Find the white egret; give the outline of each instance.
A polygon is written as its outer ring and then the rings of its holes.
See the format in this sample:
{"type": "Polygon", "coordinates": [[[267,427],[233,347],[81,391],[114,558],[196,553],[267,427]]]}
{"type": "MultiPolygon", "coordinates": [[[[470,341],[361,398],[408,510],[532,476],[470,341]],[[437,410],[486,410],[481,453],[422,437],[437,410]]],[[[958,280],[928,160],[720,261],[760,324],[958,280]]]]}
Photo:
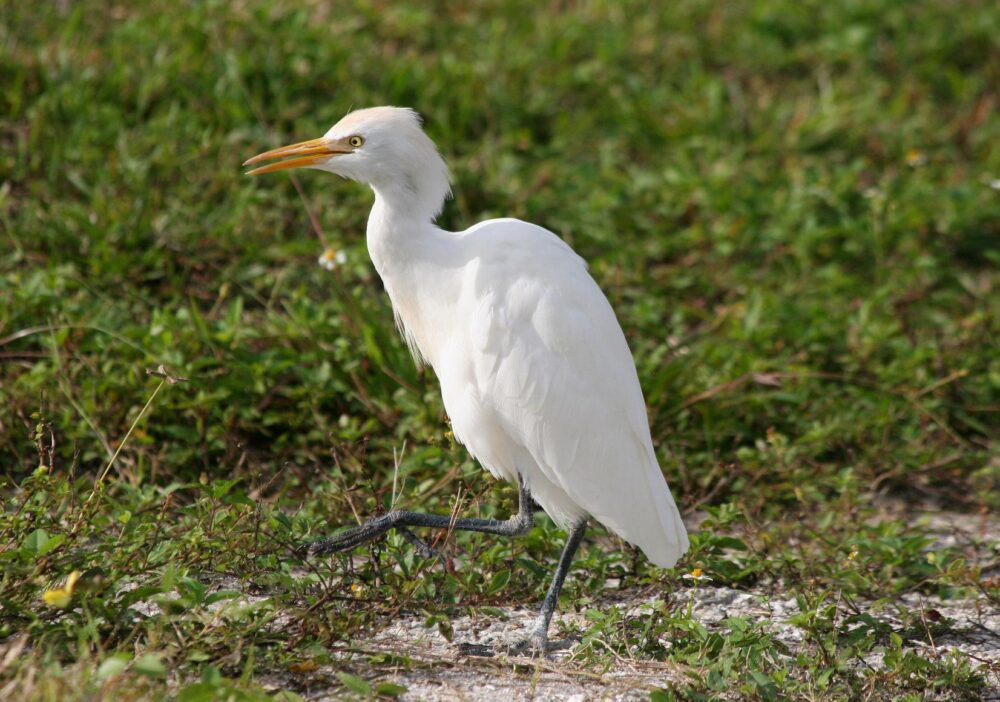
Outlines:
{"type": "Polygon", "coordinates": [[[268,151],[248,160],[244,165],[285,158],[249,171],[251,175],[303,167],[327,171],[371,186],[375,196],[367,227],[367,248],[391,301],[399,327],[418,363],[428,362],[437,375],[454,435],[493,476],[519,484],[519,513],[504,521],[392,511],[312,545],[312,553],[329,553],[349,549],[395,528],[424,527],[467,530],[513,536],[530,531],[534,499],[569,536],[534,630],[514,650],[545,651],[549,625],[563,582],[591,517],[643,551],[654,564],[671,568],[689,546],[686,530],[654,453],[643,396],[630,350],[610,304],[588,272],[584,261],[562,240],[542,227],[515,219],[489,219],[461,232],[444,231],[433,223],[450,191],[450,172],[414,110],[394,107],[376,107],[350,112],[320,138],[268,151]]]}

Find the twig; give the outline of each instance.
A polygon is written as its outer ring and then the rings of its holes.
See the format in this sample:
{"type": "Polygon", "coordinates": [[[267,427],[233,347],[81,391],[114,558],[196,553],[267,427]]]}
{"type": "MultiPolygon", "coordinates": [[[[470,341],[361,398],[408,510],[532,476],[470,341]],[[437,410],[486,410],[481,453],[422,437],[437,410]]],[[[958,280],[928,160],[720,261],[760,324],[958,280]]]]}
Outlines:
{"type": "Polygon", "coordinates": [[[103,482],[114,463],[131,436],[138,423],[152,403],[162,387],[166,384],[166,380],[161,380],[128,430],[125,436],[118,446],[101,475],[95,482],[94,488],[91,497],[95,494],[99,487],[103,482]]]}
{"type": "Polygon", "coordinates": [[[157,386],[130,426],[125,436],[120,443],[99,478],[95,482],[94,489],[87,501],[88,503],[103,482],[114,463],[131,436],[135,428],[152,404],[159,392],[165,384],[174,384],[185,381],[188,379],[171,376],[162,364],[155,370],[146,369],[147,375],[154,375],[161,378],[161,382],[157,386]]]}

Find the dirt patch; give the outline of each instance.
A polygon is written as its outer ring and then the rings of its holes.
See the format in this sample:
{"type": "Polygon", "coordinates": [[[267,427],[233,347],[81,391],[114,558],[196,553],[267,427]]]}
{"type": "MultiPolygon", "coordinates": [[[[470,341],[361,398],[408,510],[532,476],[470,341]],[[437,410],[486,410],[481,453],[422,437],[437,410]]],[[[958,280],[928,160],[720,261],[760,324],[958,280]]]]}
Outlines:
{"type": "MultiPolygon", "coordinates": [[[[602,659],[610,662],[597,667],[585,657],[579,636],[591,626],[584,616],[586,609],[618,609],[626,619],[647,617],[666,595],[674,607],[690,608],[692,616],[710,631],[726,632],[729,617],[743,617],[760,624],[791,656],[804,647],[806,632],[789,621],[799,613],[798,603],[777,583],[762,583],[754,589],[740,590],[699,581],[696,585],[671,594],[651,590],[608,590],[604,597],[577,612],[558,611],[550,629],[554,647],[544,659],[499,654],[492,657],[463,655],[458,643],[500,647],[526,635],[536,620],[534,607],[491,608],[488,613],[477,611],[452,619],[452,641],[447,640],[435,627],[426,627],[423,615],[404,612],[393,623],[354,640],[349,647],[335,653],[346,665],[320,667],[309,676],[312,684],[289,675],[272,679],[274,689],[296,687],[310,700],[342,700],[343,688],[336,684],[338,671],[354,668],[359,660],[377,659],[378,681],[391,681],[408,689],[399,700],[437,700],[647,700],[652,690],[685,683],[691,671],[682,666],[616,651],[602,659]]],[[[838,602],[838,613],[869,614],[898,632],[906,632],[904,647],[930,660],[942,660],[951,654],[963,657],[988,681],[984,699],[1000,702],[1000,612],[984,597],[951,601],[910,592],[893,601],[845,600],[838,602]]],[[[1000,547],[994,535],[1000,534],[1000,522],[984,515],[966,515],[936,511],[922,511],[909,519],[936,540],[932,547],[957,547],[963,549],[969,562],[979,563],[984,578],[1000,571],[1000,547]]],[[[880,647],[856,663],[878,670],[884,665],[880,647]]],[[[883,514],[896,518],[900,515],[888,507],[883,514]]],[[[668,649],[672,643],[660,641],[668,649]]]]}
{"type": "MultiPolygon", "coordinates": [[[[683,667],[617,652],[608,667],[596,668],[582,659],[579,635],[589,626],[582,612],[557,612],[551,631],[556,647],[544,660],[500,655],[490,658],[461,655],[457,642],[490,645],[507,643],[526,633],[535,621],[535,609],[518,607],[468,614],[452,620],[453,644],[434,628],[425,627],[422,616],[405,613],[389,626],[357,640],[342,657],[401,656],[409,659],[408,666],[386,671],[385,679],[407,687],[402,700],[452,701],[523,700],[646,700],[652,690],[682,683],[687,679],[683,667]]],[[[955,654],[965,657],[987,680],[985,699],[1000,701],[1000,613],[984,599],[947,600],[910,593],[892,603],[853,600],[850,605],[857,612],[871,614],[898,631],[923,627],[923,631],[906,639],[905,647],[933,661],[955,654]]],[[[784,596],[780,587],[763,584],[757,589],[741,590],[704,584],[673,594],[674,604],[691,607],[692,615],[711,631],[723,630],[728,617],[745,617],[759,622],[792,654],[803,646],[805,631],[788,621],[800,612],[794,597],[784,596]]],[[[910,507],[908,522],[920,524],[936,541],[935,546],[968,546],[969,558],[983,566],[984,577],[997,569],[997,544],[986,544],[1000,534],[1000,522],[989,517],[922,509],[916,516],[910,507]]],[[[656,601],[658,594],[647,591],[609,591],[608,597],[589,606],[600,608],[619,608],[625,617],[642,617],[656,601]]],[[[309,700],[340,700],[341,688],[307,692],[309,700]]],[[[872,652],[858,666],[882,667],[882,652],[872,652]]],[[[900,517],[898,506],[885,506],[884,516],[900,517]]]]}
{"type": "MultiPolygon", "coordinates": [[[[560,647],[542,660],[501,655],[491,658],[464,656],[434,628],[426,628],[421,618],[404,615],[396,622],[364,639],[358,640],[346,656],[386,654],[410,658],[412,668],[399,671],[387,678],[407,688],[402,700],[589,700],[600,699],[619,700],[648,699],[649,691],[685,681],[684,670],[666,663],[617,654],[608,669],[594,669],[573,656],[580,643],[571,639],[553,642],[560,647]]],[[[909,611],[918,613],[928,621],[928,631],[941,630],[941,635],[930,634],[925,641],[910,639],[906,645],[930,660],[940,660],[954,651],[964,656],[987,677],[990,691],[985,699],[1000,700],[1000,612],[988,610],[981,600],[942,601],[936,598],[907,595],[899,602],[909,611]]],[[[704,586],[677,594],[691,604],[693,616],[710,629],[722,629],[726,618],[738,615],[759,620],[792,653],[802,644],[804,632],[787,621],[799,611],[794,599],[769,596],[766,592],[704,586]]],[[[534,623],[535,611],[513,607],[498,616],[468,615],[453,620],[454,641],[488,645],[506,641],[527,630],[534,623]]],[[[616,598],[616,602],[592,605],[621,608],[626,616],[641,616],[656,598],[637,593],[634,597],[616,598]]],[[[581,613],[558,614],[552,631],[582,631],[588,626],[581,613]]],[[[906,623],[887,612],[884,604],[854,602],[861,611],[877,614],[881,620],[901,628],[906,623]]],[[[340,691],[315,692],[308,697],[317,700],[340,699],[340,691]]],[[[874,653],[858,665],[881,666],[881,653],[874,653]]]]}

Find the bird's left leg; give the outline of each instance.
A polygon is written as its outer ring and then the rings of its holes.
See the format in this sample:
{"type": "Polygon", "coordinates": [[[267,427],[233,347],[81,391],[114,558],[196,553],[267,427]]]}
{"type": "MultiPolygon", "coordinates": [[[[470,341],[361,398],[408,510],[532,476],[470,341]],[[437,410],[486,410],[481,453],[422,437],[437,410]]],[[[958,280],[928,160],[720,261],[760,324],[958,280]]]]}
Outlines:
{"type": "MultiPolygon", "coordinates": [[[[402,511],[393,511],[371,519],[360,525],[346,530],[334,536],[305,544],[303,550],[308,553],[322,555],[348,550],[368,541],[381,537],[391,529],[401,529],[406,536],[410,527],[421,527],[482,532],[506,536],[515,536],[524,534],[531,530],[533,518],[533,502],[529,490],[522,482],[520,486],[518,513],[505,520],[470,518],[453,518],[449,516],[402,511]]],[[[410,533],[408,540],[418,539],[410,533]]]]}
{"type": "Polygon", "coordinates": [[[545,655],[548,645],[548,629],[557,604],[561,589],[572,564],[573,558],[581,543],[586,530],[587,522],[586,518],[576,524],[572,529],[562,552],[555,574],[544,599],[535,625],[528,637],[507,645],[501,645],[470,643],[459,645],[459,650],[463,653],[474,656],[493,656],[499,653],[516,654],[545,655]]]}
{"type": "Polygon", "coordinates": [[[548,628],[557,605],[560,592],[566,577],[572,565],[573,558],[581,543],[587,527],[587,520],[583,519],[572,528],[561,555],[555,574],[543,601],[536,625],[527,639],[518,643],[511,648],[512,652],[530,652],[537,655],[545,653],[548,642],[548,628]]]}

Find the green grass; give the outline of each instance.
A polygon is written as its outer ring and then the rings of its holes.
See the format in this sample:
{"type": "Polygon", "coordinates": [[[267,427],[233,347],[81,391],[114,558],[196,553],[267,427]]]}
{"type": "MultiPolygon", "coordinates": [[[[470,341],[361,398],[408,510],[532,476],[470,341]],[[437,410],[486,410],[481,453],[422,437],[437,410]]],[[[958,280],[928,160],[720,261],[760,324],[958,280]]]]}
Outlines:
{"type": "MultiPolygon", "coordinates": [[[[615,307],[636,356],[661,464],[684,510],[711,513],[677,571],[657,570],[604,536],[584,548],[562,601],[597,598],[610,576],[629,587],[688,588],[683,573],[699,566],[719,585],[771,585],[800,599],[803,651],[780,654],[754,621],[708,632],[674,599],[638,621],[595,607],[579,656],[598,663],[613,654],[592,640],[686,667],[691,680],[659,696],[710,697],[725,689],[750,698],[858,696],[976,698],[984,681],[963,659],[930,661],[903,644],[924,634],[875,617],[851,621],[844,598],[887,602],[914,591],[1000,604],[1000,590],[960,548],[934,549],[920,527],[875,509],[886,498],[973,512],[999,509],[1000,352],[1000,120],[999,10],[992,2],[700,2],[484,3],[472,10],[449,4],[270,2],[6,3],[0,21],[0,644],[33,652],[0,662],[0,685],[34,699],[162,697],[264,699],[263,676],[292,670],[288,699],[319,685],[310,672],[399,610],[420,611],[444,631],[459,611],[539,601],[563,537],[545,518],[527,538],[501,545],[471,534],[455,538],[468,564],[452,573],[392,538],[361,563],[344,556],[302,567],[294,544],[387,506],[397,479],[406,507],[505,516],[517,501],[513,490],[493,484],[451,437],[433,374],[415,371],[363,246],[370,192],[318,173],[300,175],[304,200],[288,178],[245,179],[238,164],[263,148],[317,136],[353,106],[396,104],[416,107],[453,168],[456,190],[439,223],[456,230],[489,216],[516,216],[548,226],[583,254],[615,307]],[[49,608],[41,598],[74,571],[83,573],[69,609],[49,608]],[[332,275],[315,264],[322,247],[307,210],[314,211],[325,243],[346,252],[348,261],[332,275]],[[858,656],[882,651],[884,668],[857,667],[858,656]],[[188,381],[172,384],[146,372],[161,366],[188,381]],[[224,577],[256,601],[213,587],[224,577]]],[[[373,695],[400,662],[348,655],[336,658],[344,694],[373,695]]]]}

